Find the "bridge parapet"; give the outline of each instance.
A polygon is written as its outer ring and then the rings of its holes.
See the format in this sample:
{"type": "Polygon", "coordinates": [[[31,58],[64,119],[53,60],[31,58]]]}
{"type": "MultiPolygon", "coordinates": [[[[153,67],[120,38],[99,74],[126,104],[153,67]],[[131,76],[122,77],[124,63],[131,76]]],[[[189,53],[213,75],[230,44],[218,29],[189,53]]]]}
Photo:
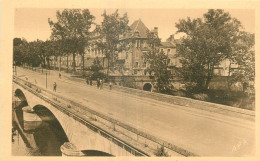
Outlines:
{"type": "Polygon", "coordinates": [[[168,95],[159,93],[146,91],[142,90],[125,87],[119,86],[112,87],[119,91],[131,94],[138,96],[149,98],[160,101],[176,105],[179,105],[180,107],[189,108],[201,109],[203,110],[226,115],[233,117],[241,118],[253,121],[255,120],[255,111],[248,110],[230,106],[207,102],[193,99],[184,97],[168,95]]]}
{"type": "MultiPolygon", "coordinates": [[[[156,100],[164,102],[181,106],[186,108],[190,108],[201,109],[203,110],[235,117],[241,118],[253,121],[255,120],[255,111],[248,110],[234,107],[225,105],[202,101],[184,97],[168,95],[159,93],[146,91],[138,89],[130,88],[117,85],[114,85],[113,88],[115,90],[131,94],[143,97],[150,98],[154,100],[156,100]]],[[[85,84],[85,81],[78,78],[74,78],[75,81],[80,82],[85,84]]],[[[104,88],[109,88],[108,84],[104,83],[104,88]]]]}

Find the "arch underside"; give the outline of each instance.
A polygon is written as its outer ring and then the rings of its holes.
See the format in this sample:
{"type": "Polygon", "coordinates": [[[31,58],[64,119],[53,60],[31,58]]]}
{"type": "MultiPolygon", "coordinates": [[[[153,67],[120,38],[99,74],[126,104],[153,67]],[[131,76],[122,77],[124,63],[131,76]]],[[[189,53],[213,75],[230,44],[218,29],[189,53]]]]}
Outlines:
{"type": "Polygon", "coordinates": [[[151,91],[152,90],[152,86],[151,83],[145,83],[143,87],[143,90],[147,91],[151,91]]]}

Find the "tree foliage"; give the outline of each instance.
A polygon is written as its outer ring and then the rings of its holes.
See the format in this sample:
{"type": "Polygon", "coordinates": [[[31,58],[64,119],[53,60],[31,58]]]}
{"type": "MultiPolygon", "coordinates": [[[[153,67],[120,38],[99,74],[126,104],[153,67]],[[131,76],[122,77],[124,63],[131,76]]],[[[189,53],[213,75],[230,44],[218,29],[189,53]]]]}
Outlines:
{"type": "Polygon", "coordinates": [[[101,37],[102,40],[100,40],[98,46],[104,51],[105,55],[105,56],[108,60],[108,72],[111,66],[115,65],[113,64],[117,58],[117,53],[122,49],[119,43],[118,43],[120,39],[120,35],[122,35],[128,31],[129,30],[128,21],[129,23],[128,17],[126,13],[122,16],[119,15],[118,10],[115,11],[115,12],[111,14],[107,14],[106,11],[102,14],[103,18],[100,31],[101,37]]]}
{"type": "MultiPolygon", "coordinates": [[[[53,22],[53,21],[49,19],[49,23],[52,30],[52,39],[59,40],[60,40],[65,50],[64,50],[67,54],[72,53],[73,55],[73,70],[75,73],[75,54],[80,54],[83,58],[83,67],[84,65],[84,56],[85,48],[89,45],[90,35],[90,31],[91,25],[95,22],[93,22],[95,18],[90,12],[88,9],[80,10],[82,9],[66,9],[62,11],[57,11],[56,15],[57,19],[57,22],[53,22]]],[[[84,66],[83,69],[84,71],[84,66]]]]}
{"type": "Polygon", "coordinates": [[[168,57],[164,52],[160,52],[157,50],[158,51],[153,52],[155,51],[148,52],[143,54],[144,61],[148,63],[149,65],[149,67],[147,69],[148,72],[154,75],[154,79],[156,80],[156,85],[155,87],[158,92],[165,93],[170,93],[170,92],[172,88],[170,81],[171,77],[171,74],[169,70],[167,70],[168,66],[168,57]]]}
{"type": "Polygon", "coordinates": [[[20,65],[25,62],[24,61],[25,54],[22,49],[23,46],[26,42],[26,40],[22,40],[21,38],[14,38],[13,41],[13,55],[14,65],[20,65]]]}
{"type": "Polygon", "coordinates": [[[18,38],[14,38],[13,41],[14,49],[13,47],[14,61],[16,65],[27,64],[28,66],[35,67],[40,65],[38,64],[42,64],[41,63],[40,57],[38,52],[37,54],[37,51],[38,45],[35,44],[35,40],[34,42],[28,42],[24,39],[18,38]]]}
{"type": "Polygon", "coordinates": [[[233,46],[234,52],[229,57],[230,60],[234,63],[238,65],[238,69],[234,70],[230,69],[232,73],[230,76],[231,79],[229,79],[231,85],[232,84],[238,82],[239,82],[243,84],[245,89],[243,89],[244,91],[249,88],[249,93],[254,93],[255,70],[255,52],[254,48],[255,38],[254,34],[252,34],[245,32],[240,32],[239,37],[239,41],[233,44],[233,46]]]}
{"type": "Polygon", "coordinates": [[[93,80],[97,80],[95,79],[99,78],[103,79],[105,76],[103,72],[102,73],[103,68],[99,59],[97,58],[95,58],[93,62],[93,63],[90,68],[92,72],[91,79],[93,80]]]}
{"type": "Polygon", "coordinates": [[[182,65],[181,75],[183,79],[187,82],[196,84],[197,89],[207,89],[210,82],[213,76],[214,72],[214,68],[219,65],[221,61],[228,58],[235,52],[233,47],[235,43],[239,42],[239,36],[241,32],[242,26],[240,22],[236,18],[232,18],[228,12],[224,12],[224,10],[215,10],[211,9],[203,15],[203,18],[199,18],[191,20],[189,17],[186,19],[181,19],[176,25],[178,32],[186,33],[182,39],[182,43],[177,46],[177,51],[180,57],[182,57],[181,61],[182,65]]]}

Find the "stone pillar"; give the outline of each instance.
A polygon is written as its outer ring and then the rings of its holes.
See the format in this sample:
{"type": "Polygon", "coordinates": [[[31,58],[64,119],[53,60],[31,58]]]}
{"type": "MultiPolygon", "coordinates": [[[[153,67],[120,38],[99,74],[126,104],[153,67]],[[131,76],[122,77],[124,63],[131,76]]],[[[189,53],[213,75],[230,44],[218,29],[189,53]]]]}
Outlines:
{"type": "Polygon", "coordinates": [[[77,149],[75,145],[69,142],[65,142],[60,148],[61,152],[62,152],[62,156],[85,156],[85,155],[82,151],[78,150],[77,149]]]}
{"type": "Polygon", "coordinates": [[[24,130],[27,131],[33,130],[40,126],[42,122],[41,118],[38,116],[30,106],[26,106],[22,108],[23,112],[23,118],[24,130]]]}

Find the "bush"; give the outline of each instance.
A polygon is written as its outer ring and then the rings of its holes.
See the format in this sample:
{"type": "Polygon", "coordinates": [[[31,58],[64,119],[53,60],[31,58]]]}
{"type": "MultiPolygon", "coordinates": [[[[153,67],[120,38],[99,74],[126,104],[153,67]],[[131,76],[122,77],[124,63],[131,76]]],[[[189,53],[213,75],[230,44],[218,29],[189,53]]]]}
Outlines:
{"type": "Polygon", "coordinates": [[[199,100],[204,101],[208,101],[209,99],[208,95],[204,93],[200,93],[198,94],[193,94],[193,98],[199,100]]]}
{"type": "Polygon", "coordinates": [[[159,149],[157,146],[156,152],[154,154],[157,156],[164,157],[168,157],[169,156],[167,152],[165,150],[164,146],[161,146],[159,149]]]}
{"type": "Polygon", "coordinates": [[[194,93],[197,89],[197,85],[196,87],[197,84],[193,82],[186,82],[184,86],[184,90],[185,89],[187,93],[194,93]]]}
{"type": "Polygon", "coordinates": [[[135,79],[131,77],[123,77],[122,82],[121,80],[121,84],[125,87],[134,88],[136,88],[135,79]]]}

